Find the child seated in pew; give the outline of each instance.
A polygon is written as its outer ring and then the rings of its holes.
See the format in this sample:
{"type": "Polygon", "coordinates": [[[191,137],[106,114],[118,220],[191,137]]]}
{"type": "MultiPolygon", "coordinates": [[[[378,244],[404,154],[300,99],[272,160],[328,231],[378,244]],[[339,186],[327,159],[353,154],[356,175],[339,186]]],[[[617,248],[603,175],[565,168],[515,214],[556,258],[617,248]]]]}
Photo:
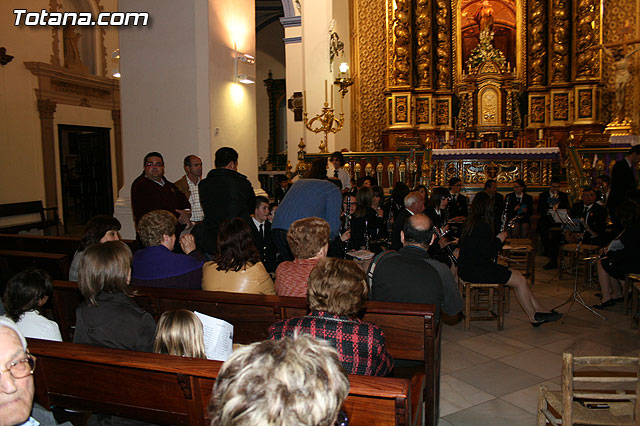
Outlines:
{"type": "Polygon", "coordinates": [[[311,426],[328,425],[346,425],[348,421],[340,408],[349,391],[350,386],[348,378],[340,365],[336,351],[325,342],[305,335],[292,338],[286,337],[280,340],[270,340],[259,342],[237,349],[223,365],[215,382],[211,400],[209,404],[211,425],[221,426],[268,425],[274,426],[289,425],[311,426]]]}
{"type": "Polygon", "coordinates": [[[78,286],[85,299],[76,310],[76,327],[73,342],[119,349],[151,352],[153,348],[156,324],[151,314],[141,309],[128,294],[131,277],[132,253],[128,246],[120,241],[111,241],[95,244],[87,248],[80,264],[78,286]]]}
{"type": "Polygon", "coordinates": [[[8,281],[4,297],[6,308],[7,316],[15,322],[19,330],[25,337],[57,341],[63,341],[57,323],[46,318],[38,311],[47,301],[52,294],[53,290],[51,279],[47,273],[38,269],[30,268],[15,275],[8,281]]]}
{"type": "Polygon", "coordinates": [[[205,347],[203,335],[203,327],[202,323],[193,312],[185,309],[179,309],[177,310],[167,311],[162,314],[158,322],[153,352],[162,354],[166,354],[185,357],[200,358],[206,359],[205,347]]]}

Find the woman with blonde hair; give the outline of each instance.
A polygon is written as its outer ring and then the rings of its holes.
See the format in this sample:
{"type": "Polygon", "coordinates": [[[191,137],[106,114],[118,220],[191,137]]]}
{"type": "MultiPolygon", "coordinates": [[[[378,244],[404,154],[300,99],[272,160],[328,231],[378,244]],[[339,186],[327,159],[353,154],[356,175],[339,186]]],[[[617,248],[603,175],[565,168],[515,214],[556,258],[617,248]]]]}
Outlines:
{"type": "Polygon", "coordinates": [[[178,356],[196,358],[206,358],[204,342],[203,327],[202,323],[193,312],[185,309],[179,309],[177,310],[167,311],[162,314],[158,322],[153,352],[178,356]]]}

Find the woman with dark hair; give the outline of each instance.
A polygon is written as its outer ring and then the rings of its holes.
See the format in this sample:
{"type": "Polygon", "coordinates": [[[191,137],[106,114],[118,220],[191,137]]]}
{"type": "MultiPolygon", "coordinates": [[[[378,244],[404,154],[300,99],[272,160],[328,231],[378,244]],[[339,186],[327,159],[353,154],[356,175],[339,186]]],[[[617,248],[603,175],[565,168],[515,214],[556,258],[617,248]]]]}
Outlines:
{"type": "Polygon", "coordinates": [[[359,249],[366,245],[368,239],[377,239],[383,227],[382,219],[377,216],[375,211],[371,206],[373,195],[372,189],[368,187],[361,187],[358,191],[355,197],[355,208],[351,218],[351,237],[349,240],[349,248],[355,249],[359,249]]]}
{"type": "Polygon", "coordinates": [[[212,261],[204,263],[203,270],[202,290],[211,291],[221,291],[238,293],[275,294],[274,284],[261,261],[260,255],[254,244],[250,228],[248,224],[239,217],[224,221],[220,226],[217,238],[217,252],[212,261]]]}
{"type": "MultiPolygon", "coordinates": [[[[424,213],[431,219],[433,226],[440,230],[436,235],[447,232],[449,228],[447,224],[448,219],[447,215],[450,192],[445,188],[436,186],[433,190],[424,213]]],[[[437,242],[431,245],[428,250],[430,256],[435,259],[445,264],[450,267],[452,266],[452,261],[445,249],[447,245],[455,244],[455,240],[449,240],[446,236],[437,240],[437,242]]]]}
{"type": "Polygon", "coordinates": [[[474,283],[492,283],[503,284],[514,288],[518,300],[533,326],[537,327],[543,323],[560,319],[562,315],[554,311],[550,312],[542,307],[531,291],[526,280],[521,273],[498,264],[494,260],[507,236],[506,232],[495,233],[493,226],[494,221],[493,200],[486,192],[479,192],[473,199],[469,216],[462,229],[459,249],[458,274],[461,279],[474,283]]]}
{"type": "Polygon", "coordinates": [[[529,238],[530,220],[533,209],[533,200],[532,196],[526,193],[526,185],[523,179],[517,179],[513,185],[514,192],[507,194],[505,204],[507,207],[507,220],[513,222],[513,226],[511,234],[513,238],[529,238]]]}
{"type": "Polygon", "coordinates": [[[638,253],[640,253],[640,205],[629,200],[622,203],[616,210],[616,216],[624,230],[603,250],[605,256],[598,260],[597,269],[601,292],[601,302],[592,306],[601,309],[615,305],[615,303],[623,301],[623,296],[620,281],[624,280],[627,273],[640,273],[640,267],[638,263],[638,253]]]}
{"type": "Polygon", "coordinates": [[[377,217],[384,218],[384,205],[385,201],[384,190],[381,186],[374,186],[372,189],[373,193],[372,198],[372,203],[371,207],[373,208],[376,213],[377,217]]]}
{"type": "Polygon", "coordinates": [[[128,294],[131,277],[132,254],[127,245],[118,241],[113,241],[88,247],[80,265],[78,286],[85,300],[76,310],[76,326],[73,342],[120,349],[151,352],[153,347],[156,324],[152,316],[140,308],[128,294]]]}
{"type": "Polygon", "coordinates": [[[63,341],[57,323],[48,319],[39,313],[38,309],[44,305],[52,294],[52,282],[47,273],[38,269],[30,268],[13,276],[7,284],[4,296],[4,302],[7,316],[17,324],[18,328],[25,337],[57,341],[63,341]]]}
{"type": "Polygon", "coordinates": [[[118,232],[121,228],[121,224],[116,218],[106,215],[99,215],[90,219],[87,223],[79,247],[75,253],[69,271],[69,281],[78,281],[78,269],[84,250],[91,245],[98,243],[103,243],[107,241],[113,241],[121,239],[118,232]]]}

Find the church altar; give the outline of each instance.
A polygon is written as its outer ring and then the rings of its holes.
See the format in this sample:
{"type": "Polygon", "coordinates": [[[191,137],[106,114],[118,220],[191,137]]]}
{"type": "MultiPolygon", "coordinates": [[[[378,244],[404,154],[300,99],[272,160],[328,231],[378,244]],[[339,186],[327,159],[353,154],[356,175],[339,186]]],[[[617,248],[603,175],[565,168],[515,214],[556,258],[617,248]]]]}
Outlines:
{"type": "MultiPolygon", "coordinates": [[[[458,149],[437,149],[366,152],[343,152],[346,162],[345,169],[356,179],[366,176],[374,176],[383,188],[391,188],[398,181],[403,182],[412,188],[421,183],[428,186],[448,186],[448,180],[453,177],[459,177],[467,188],[481,188],[488,179],[495,179],[500,187],[509,188],[516,179],[523,179],[529,187],[547,187],[550,183],[553,164],[561,159],[560,150],[556,147],[542,147],[540,148],[480,148],[458,149]]],[[[301,159],[296,168],[296,172],[304,174],[313,160],[322,157],[327,157],[331,154],[307,153],[302,149],[299,154],[301,159]]]]}

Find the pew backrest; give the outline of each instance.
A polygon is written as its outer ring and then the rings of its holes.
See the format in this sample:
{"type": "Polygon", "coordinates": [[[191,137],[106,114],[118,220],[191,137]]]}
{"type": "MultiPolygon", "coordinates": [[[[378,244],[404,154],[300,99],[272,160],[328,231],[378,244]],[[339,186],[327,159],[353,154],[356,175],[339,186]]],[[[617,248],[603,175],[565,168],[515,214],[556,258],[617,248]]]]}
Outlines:
{"type": "MultiPolygon", "coordinates": [[[[234,326],[234,343],[247,344],[268,338],[268,326],[280,320],[305,315],[308,311],[306,299],[278,296],[190,290],[134,287],[134,297],[138,305],[152,314],[157,320],[162,313],[168,310],[183,308],[196,311],[225,320],[234,326]]],[[[377,324],[385,333],[387,350],[397,360],[421,361],[426,379],[425,393],[427,424],[436,424],[439,414],[440,355],[441,327],[435,316],[435,305],[430,305],[367,301],[363,320],[377,324]]],[[[72,341],[72,328],[75,323],[75,309],[82,299],[75,282],[54,282],[54,309],[64,341],[72,341]]],[[[411,371],[403,377],[411,377],[411,371]]]]}
{"type": "Polygon", "coordinates": [[[29,220],[21,223],[3,226],[0,226],[0,232],[5,233],[17,233],[21,231],[29,231],[33,229],[40,229],[45,230],[55,225],[57,233],[57,228],[60,222],[59,220],[57,207],[43,207],[42,200],[37,201],[21,202],[14,203],[0,204],[0,218],[6,218],[38,214],[40,216],[39,220],[29,220]]]}
{"type": "MultiPolygon", "coordinates": [[[[86,411],[120,416],[158,424],[191,425],[208,426],[208,403],[211,397],[213,386],[221,367],[221,362],[121,350],[69,343],[28,339],[29,350],[37,359],[35,374],[35,401],[46,407],[58,407],[76,411],[86,411]]],[[[424,377],[418,374],[412,380],[349,375],[350,391],[343,405],[352,425],[391,424],[399,425],[420,424],[422,402],[420,386],[424,386],[424,377]]]]}

